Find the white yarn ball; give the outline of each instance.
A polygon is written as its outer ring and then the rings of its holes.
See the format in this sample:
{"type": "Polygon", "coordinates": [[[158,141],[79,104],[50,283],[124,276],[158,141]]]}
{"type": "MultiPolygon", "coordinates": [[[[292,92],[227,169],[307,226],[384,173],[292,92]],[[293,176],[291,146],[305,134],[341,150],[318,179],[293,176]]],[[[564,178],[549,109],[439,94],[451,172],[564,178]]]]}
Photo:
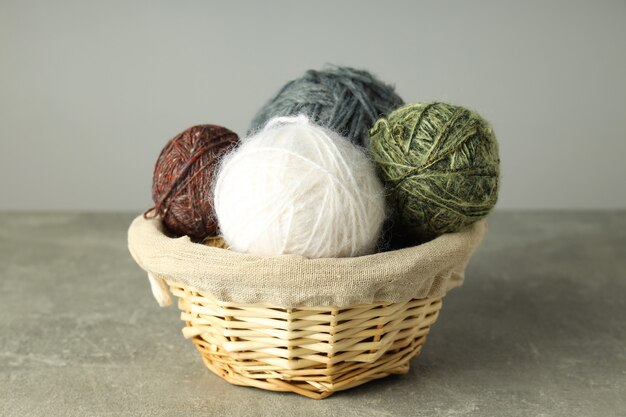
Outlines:
{"type": "Polygon", "coordinates": [[[298,254],[309,258],[348,257],[369,254],[375,249],[385,217],[385,204],[384,189],[376,174],[374,166],[365,153],[346,139],[331,131],[311,123],[306,116],[277,117],[269,121],[265,127],[252,136],[242,140],[240,145],[224,159],[219,170],[214,191],[214,206],[221,233],[231,250],[259,255],[273,256],[285,254],[298,254]]]}

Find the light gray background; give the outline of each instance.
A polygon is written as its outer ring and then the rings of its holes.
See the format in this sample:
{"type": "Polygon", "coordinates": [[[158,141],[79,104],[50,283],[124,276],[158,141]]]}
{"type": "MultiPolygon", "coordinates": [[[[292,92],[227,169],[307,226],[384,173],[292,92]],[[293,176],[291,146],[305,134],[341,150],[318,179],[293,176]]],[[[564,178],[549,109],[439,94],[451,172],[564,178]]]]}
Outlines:
{"type": "Polygon", "coordinates": [[[171,136],[196,123],[218,123],[243,134],[256,109],[283,83],[325,63],[345,64],[368,69],[395,86],[406,101],[444,100],[474,108],[493,123],[500,141],[503,179],[499,208],[626,208],[626,164],[626,1],[473,2],[361,1],[270,2],[142,1],[0,1],[0,209],[145,210],[150,204],[151,169],[162,147],[171,136]]]}

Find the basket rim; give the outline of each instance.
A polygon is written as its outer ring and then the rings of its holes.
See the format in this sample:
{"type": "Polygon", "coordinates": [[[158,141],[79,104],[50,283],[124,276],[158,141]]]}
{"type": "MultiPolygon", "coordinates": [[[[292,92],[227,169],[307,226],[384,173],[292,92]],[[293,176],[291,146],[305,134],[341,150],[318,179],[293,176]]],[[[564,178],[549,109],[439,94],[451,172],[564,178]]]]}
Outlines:
{"type": "Polygon", "coordinates": [[[188,236],[173,238],[164,234],[164,226],[158,218],[147,219],[140,215],[132,221],[128,231],[128,247],[132,256],[141,268],[156,276],[188,285],[213,294],[220,300],[247,303],[265,303],[289,306],[304,305],[337,305],[370,304],[375,301],[396,302],[444,295],[448,290],[462,284],[466,265],[486,233],[486,220],[481,220],[461,232],[445,234],[421,245],[351,258],[331,258],[311,259],[298,255],[262,256],[240,253],[192,242],[188,236]]]}

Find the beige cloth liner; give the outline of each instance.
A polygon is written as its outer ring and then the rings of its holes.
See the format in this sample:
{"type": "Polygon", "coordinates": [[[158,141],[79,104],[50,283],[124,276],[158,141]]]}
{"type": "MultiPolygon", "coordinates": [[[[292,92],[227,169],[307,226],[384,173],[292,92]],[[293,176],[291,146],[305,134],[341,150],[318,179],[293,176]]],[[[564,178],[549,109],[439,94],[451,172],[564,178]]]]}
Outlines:
{"type": "Polygon", "coordinates": [[[265,257],[239,253],[191,242],[188,237],[170,238],[163,233],[163,227],[159,219],[146,219],[140,215],[132,223],[128,232],[128,245],[131,254],[140,267],[148,272],[155,297],[161,306],[172,302],[163,280],[172,280],[211,294],[219,300],[238,303],[273,305],[283,307],[312,306],[344,306],[382,302],[399,302],[417,298],[443,296],[448,290],[463,284],[465,267],[486,232],[486,221],[480,221],[462,232],[446,234],[419,246],[353,258],[336,258],[310,259],[296,255],[265,257]]]}

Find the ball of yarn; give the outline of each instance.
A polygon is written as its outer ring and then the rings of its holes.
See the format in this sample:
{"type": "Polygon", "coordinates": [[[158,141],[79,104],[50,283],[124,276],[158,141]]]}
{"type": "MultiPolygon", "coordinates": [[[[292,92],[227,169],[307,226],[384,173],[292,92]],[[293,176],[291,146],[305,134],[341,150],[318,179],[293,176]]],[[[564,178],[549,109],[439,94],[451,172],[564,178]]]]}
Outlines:
{"type": "Polygon", "coordinates": [[[492,127],[475,112],[456,105],[436,103],[408,104],[394,111],[386,118],[378,120],[371,131],[371,154],[390,193],[390,200],[397,217],[399,228],[420,239],[429,239],[441,234],[458,231],[486,216],[496,203],[499,185],[499,164],[498,145],[492,127]]]}
{"type": "Polygon", "coordinates": [[[323,71],[309,70],[302,77],[289,82],[258,111],[251,124],[249,134],[260,128],[270,119],[277,116],[292,116],[300,114],[306,115],[314,122],[335,131],[348,138],[354,143],[366,146],[369,139],[368,131],[379,117],[383,116],[403,104],[403,100],[394,92],[394,88],[381,82],[368,72],[347,67],[329,67],[323,71]]]}
{"type": "Polygon", "coordinates": [[[242,141],[240,146],[225,158],[218,174],[215,187],[215,208],[222,236],[233,251],[270,256],[295,253],[309,258],[346,257],[370,254],[375,248],[385,216],[384,188],[376,174],[374,165],[364,151],[330,130],[313,124],[305,116],[274,118],[261,131],[242,141]]]}
{"type": "Polygon", "coordinates": [[[197,241],[216,233],[217,227],[213,205],[213,198],[211,185],[214,178],[214,172],[222,156],[232,148],[238,141],[237,135],[224,127],[213,125],[198,125],[183,131],[168,142],[160,154],[154,169],[152,195],[155,204],[154,212],[159,215],[169,230],[177,236],[187,235],[197,241]]]}

